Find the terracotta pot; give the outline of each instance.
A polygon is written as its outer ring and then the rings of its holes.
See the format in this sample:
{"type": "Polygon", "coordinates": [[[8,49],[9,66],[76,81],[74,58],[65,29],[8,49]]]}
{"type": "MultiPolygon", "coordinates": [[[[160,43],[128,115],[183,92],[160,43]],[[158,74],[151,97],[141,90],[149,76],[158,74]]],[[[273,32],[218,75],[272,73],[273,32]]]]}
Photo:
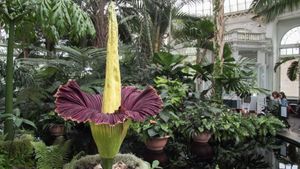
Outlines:
{"type": "Polygon", "coordinates": [[[202,132],[204,133],[194,134],[193,137],[193,141],[196,142],[203,143],[207,143],[211,137],[212,134],[209,132],[202,132]]]}
{"type": "Polygon", "coordinates": [[[151,138],[147,140],[146,141],[145,143],[147,148],[150,150],[156,151],[160,151],[164,149],[164,148],[167,143],[169,136],[164,136],[166,137],[157,137],[151,138]]]}
{"type": "Polygon", "coordinates": [[[64,125],[62,124],[54,124],[49,127],[49,132],[50,130],[51,135],[56,136],[60,136],[64,135],[64,125]]]}

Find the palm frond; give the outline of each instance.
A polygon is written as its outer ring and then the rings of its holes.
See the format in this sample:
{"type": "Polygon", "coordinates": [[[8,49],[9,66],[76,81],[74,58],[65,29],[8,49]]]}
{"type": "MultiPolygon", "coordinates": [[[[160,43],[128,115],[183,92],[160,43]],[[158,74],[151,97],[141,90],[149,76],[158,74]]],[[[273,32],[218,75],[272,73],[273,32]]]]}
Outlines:
{"type": "Polygon", "coordinates": [[[257,15],[265,17],[267,22],[273,21],[276,17],[288,11],[293,11],[299,8],[300,2],[300,0],[254,0],[252,3],[251,8],[257,15]]]}
{"type": "Polygon", "coordinates": [[[276,63],[274,68],[274,72],[276,72],[277,68],[280,66],[282,65],[280,64],[283,64],[291,60],[293,60],[297,58],[293,56],[289,57],[286,57],[280,58],[280,61],[276,63]]]}
{"type": "Polygon", "coordinates": [[[297,77],[298,73],[298,63],[300,62],[296,61],[293,61],[289,67],[288,66],[287,74],[288,78],[292,81],[295,81],[297,77]]]}

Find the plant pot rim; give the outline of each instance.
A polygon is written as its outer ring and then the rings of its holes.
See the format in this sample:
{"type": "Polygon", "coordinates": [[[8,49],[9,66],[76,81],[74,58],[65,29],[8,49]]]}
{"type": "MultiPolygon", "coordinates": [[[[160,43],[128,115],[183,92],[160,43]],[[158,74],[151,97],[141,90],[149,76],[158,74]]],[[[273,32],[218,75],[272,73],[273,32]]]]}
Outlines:
{"type": "Polygon", "coordinates": [[[172,137],[169,135],[165,135],[167,136],[159,137],[151,137],[148,139],[164,139],[172,137]]]}

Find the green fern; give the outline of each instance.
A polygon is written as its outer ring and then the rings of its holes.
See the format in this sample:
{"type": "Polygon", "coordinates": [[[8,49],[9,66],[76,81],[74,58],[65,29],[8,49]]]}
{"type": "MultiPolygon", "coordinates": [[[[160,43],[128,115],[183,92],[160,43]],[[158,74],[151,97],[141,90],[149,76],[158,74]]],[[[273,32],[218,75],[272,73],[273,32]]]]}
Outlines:
{"type": "Polygon", "coordinates": [[[40,142],[32,142],[32,144],[35,150],[35,158],[37,161],[37,169],[59,169],[63,168],[64,163],[66,163],[66,158],[70,145],[70,141],[61,142],[57,144],[50,146],[46,146],[44,142],[38,141],[40,142]]]}

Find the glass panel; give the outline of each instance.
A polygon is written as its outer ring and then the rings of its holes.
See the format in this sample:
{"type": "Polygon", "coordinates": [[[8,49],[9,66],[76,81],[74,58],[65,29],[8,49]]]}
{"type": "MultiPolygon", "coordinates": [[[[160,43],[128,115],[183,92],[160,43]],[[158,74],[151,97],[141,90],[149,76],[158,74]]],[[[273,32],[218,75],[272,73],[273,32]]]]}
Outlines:
{"type": "Polygon", "coordinates": [[[300,44],[300,27],[296,27],[292,29],[287,32],[283,37],[281,41],[281,45],[297,44],[300,44]]]}
{"type": "Polygon", "coordinates": [[[246,5],[246,9],[249,9],[253,0],[245,0],[246,5]]]}
{"type": "Polygon", "coordinates": [[[281,49],[280,52],[281,55],[286,55],[287,52],[286,49],[281,49]]]}
{"type": "Polygon", "coordinates": [[[288,55],[292,55],[293,53],[293,48],[289,48],[285,50],[287,51],[286,54],[288,55]]]}
{"type": "Polygon", "coordinates": [[[229,9],[230,5],[229,0],[225,0],[224,5],[224,12],[226,13],[230,12],[230,7],[229,9]]]}
{"type": "Polygon", "coordinates": [[[237,7],[237,0],[230,0],[230,12],[234,12],[238,10],[237,7]]]}
{"type": "Polygon", "coordinates": [[[299,54],[299,48],[293,48],[293,54],[299,54]]]}
{"type": "Polygon", "coordinates": [[[238,0],[238,10],[245,10],[246,9],[246,5],[244,0],[238,0]]]}
{"type": "MultiPolygon", "coordinates": [[[[184,5],[189,7],[183,7],[181,10],[181,11],[192,15],[201,16],[208,15],[212,15],[212,0],[202,0],[204,1],[200,1],[193,3],[188,4],[190,5],[184,5]]],[[[253,0],[225,0],[224,5],[224,12],[227,13],[240,11],[244,10],[249,9],[250,5],[251,4],[253,0]]]]}

